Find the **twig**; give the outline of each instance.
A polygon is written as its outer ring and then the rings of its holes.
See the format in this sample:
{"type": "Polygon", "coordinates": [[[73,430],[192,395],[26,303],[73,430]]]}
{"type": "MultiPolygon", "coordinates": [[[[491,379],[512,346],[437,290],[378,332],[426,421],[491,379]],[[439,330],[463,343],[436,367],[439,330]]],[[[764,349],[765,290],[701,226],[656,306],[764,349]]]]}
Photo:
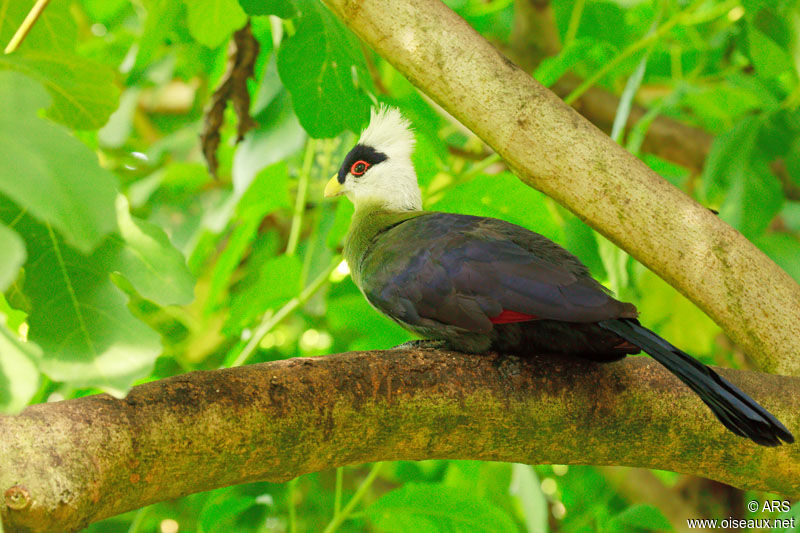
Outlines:
{"type": "Polygon", "coordinates": [[[9,42],[4,51],[5,54],[10,54],[17,50],[20,45],[25,39],[35,23],[39,18],[45,8],[49,3],[50,0],[37,0],[37,1],[28,14],[9,42]]]}

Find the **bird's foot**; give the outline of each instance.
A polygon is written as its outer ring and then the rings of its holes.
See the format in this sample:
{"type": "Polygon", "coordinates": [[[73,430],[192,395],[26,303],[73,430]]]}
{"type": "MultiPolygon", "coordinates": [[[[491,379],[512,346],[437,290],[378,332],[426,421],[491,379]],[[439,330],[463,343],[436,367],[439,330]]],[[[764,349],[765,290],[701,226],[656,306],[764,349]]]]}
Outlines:
{"type": "Polygon", "coordinates": [[[441,340],[420,339],[416,340],[411,340],[396,346],[392,349],[407,350],[418,350],[422,349],[437,350],[447,349],[447,345],[445,341],[441,340]]]}

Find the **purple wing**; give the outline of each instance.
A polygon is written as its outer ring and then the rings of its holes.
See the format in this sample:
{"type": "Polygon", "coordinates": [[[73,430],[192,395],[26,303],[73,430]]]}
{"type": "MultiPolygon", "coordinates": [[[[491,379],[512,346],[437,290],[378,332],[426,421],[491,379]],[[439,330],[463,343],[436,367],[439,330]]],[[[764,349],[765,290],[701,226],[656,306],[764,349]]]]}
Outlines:
{"type": "Polygon", "coordinates": [[[380,234],[366,253],[359,265],[364,293],[371,303],[392,318],[413,326],[449,325],[484,334],[493,328],[493,319],[513,313],[569,322],[591,322],[623,316],[636,316],[633,306],[617,301],[594,279],[576,257],[543,236],[502,220],[446,213],[432,213],[408,220],[380,234]]]}

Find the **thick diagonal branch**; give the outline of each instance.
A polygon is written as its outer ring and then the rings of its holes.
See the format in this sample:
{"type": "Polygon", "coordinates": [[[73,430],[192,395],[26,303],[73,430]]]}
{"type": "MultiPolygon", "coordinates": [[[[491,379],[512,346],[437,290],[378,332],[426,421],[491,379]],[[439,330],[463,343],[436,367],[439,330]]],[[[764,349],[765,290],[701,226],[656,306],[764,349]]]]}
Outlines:
{"type": "Polygon", "coordinates": [[[344,23],[424,92],[496,150],[524,182],[556,199],[666,280],[705,311],[765,370],[800,375],[800,286],[746,238],[648,168],[506,58],[439,0],[360,1],[323,0],[344,23]]]}
{"type": "MultiPolygon", "coordinates": [[[[7,531],[70,531],[109,516],[156,502],[218,487],[258,480],[282,481],[309,472],[379,460],[472,459],[538,463],[627,465],[670,470],[713,478],[739,487],[773,491],[789,496],[800,496],[800,447],[763,448],[729,433],[691,391],[650,358],[636,357],[608,365],[546,356],[523,361],[514,357],[478,356],[428,350],[393,350],[294,359],[210,372],[196,372],[138,386],[123,401],[104,395],[32,406],[18,416],[0,417],[0,492],[5,494],[2,516],[7,531]]],[[[723,375],[760,401],[796,432],[800,426],[800,379],[723,369],[723,375]]]]}

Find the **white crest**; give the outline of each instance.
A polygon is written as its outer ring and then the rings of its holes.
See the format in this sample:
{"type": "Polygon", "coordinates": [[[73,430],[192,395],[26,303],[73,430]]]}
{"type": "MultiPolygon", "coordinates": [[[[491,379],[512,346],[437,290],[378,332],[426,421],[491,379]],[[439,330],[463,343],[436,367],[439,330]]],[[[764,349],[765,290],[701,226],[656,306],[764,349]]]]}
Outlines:
{"type": "Polygon", "coordinates": [[[379,108],[371,108],[369,126],[362,132],[358,143],[371,146],[386,154],[390,157],[410,158],[415,142],[410,122],[404,118],[398,109],[381,104],[379,108]]]}
{"type": "Polygon", "coordinates": [[[343,191],[354,204],[356,208],[377,204],[386,209],[404,211],[422,209],[421,195],[411,157],[415,142],[409,121],[403,117],[398,109],[382,105],[378,109],[372,108],[370,123],[360,136],[358,144],[372,147],[378,152],[386,155],[387,159],[374,165],[362,176],[356,179],[349,174],[343,186],[343,191]]]}

